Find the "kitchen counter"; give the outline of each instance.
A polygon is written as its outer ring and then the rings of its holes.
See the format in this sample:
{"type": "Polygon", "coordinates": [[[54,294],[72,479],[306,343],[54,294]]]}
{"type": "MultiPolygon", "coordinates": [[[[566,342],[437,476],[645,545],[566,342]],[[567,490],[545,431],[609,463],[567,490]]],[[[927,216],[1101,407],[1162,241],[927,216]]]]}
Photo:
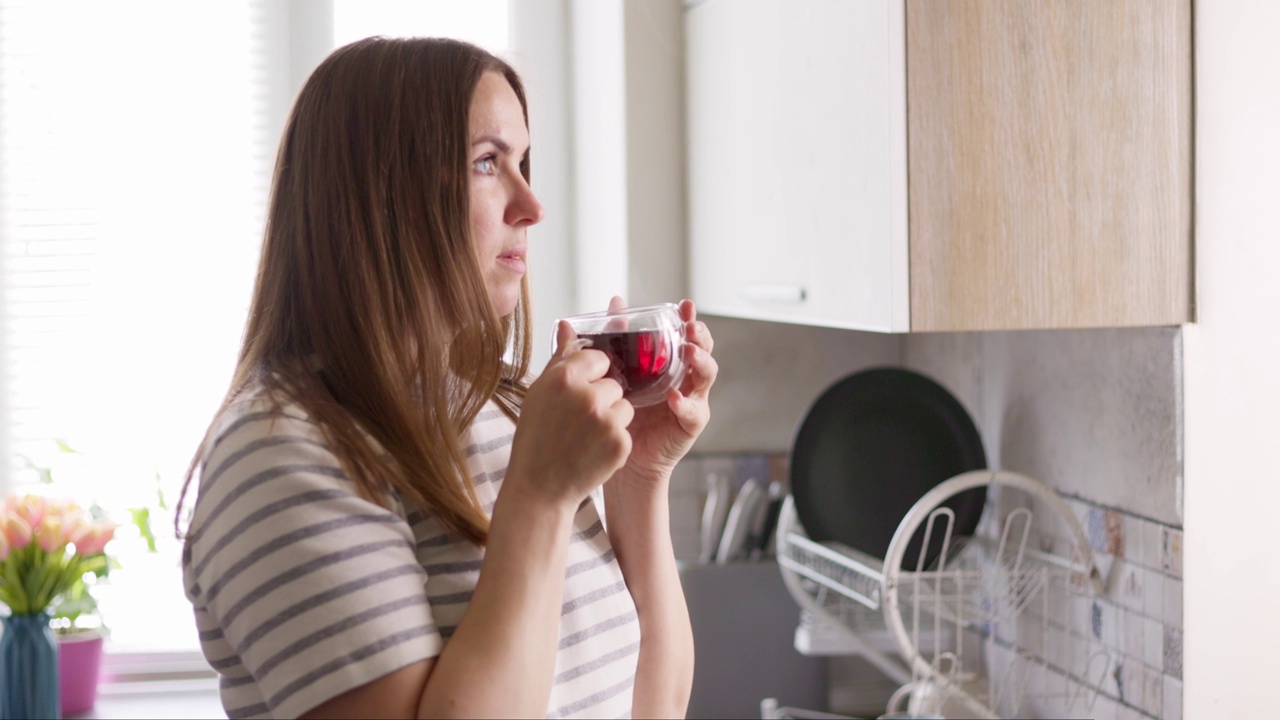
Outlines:
{"type": "Polygon", "coordinates": [[[696,650],[694,680],[687,718],[761,718],[761,700],[774,697],[782,706],[822,711],[828,704],[825,662],[822,658],[801,656],[792,643],[800,610],[786,589],[777,563],[772,560],[735,562],[724,565],[694,564],[681,568],[681,580],[689,610],[696,650]]]}
{"type": "Polygon", "coordinates": [[[86,713],[67,716],[69,720],[90,719],[102,719],[193,718],[198,719],[227,717],[219,700],[216,679],[203,679],[157,682],[143,682],[101,686],[95,707],[86,713]]]}

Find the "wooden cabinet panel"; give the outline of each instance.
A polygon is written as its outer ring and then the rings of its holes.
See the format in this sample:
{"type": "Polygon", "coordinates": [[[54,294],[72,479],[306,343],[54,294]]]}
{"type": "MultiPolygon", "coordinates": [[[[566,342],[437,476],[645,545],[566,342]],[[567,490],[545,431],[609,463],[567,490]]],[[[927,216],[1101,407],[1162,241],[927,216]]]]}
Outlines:
{"type": "Polygon", "coordinates": [[[1191,65],[1190,2],[1181,0],[907,0],[908,155],[911,323],[912,331],[1049,328],[1180,324],[1191,320],[1191,65]]]}

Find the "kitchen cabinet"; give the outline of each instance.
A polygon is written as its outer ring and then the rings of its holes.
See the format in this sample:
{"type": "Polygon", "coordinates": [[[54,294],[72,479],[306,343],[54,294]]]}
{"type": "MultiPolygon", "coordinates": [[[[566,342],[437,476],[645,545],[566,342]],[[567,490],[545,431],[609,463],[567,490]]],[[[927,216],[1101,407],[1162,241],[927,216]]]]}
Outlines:
{"type": "Polygon", "coordinates": [[[685,5],[690,277],[692,295],[705,313],[886,332],[1177,325],[1192,320],[1191,153],[1191,48],[1189,0],[806,0],[706,0],[685,5]]]}

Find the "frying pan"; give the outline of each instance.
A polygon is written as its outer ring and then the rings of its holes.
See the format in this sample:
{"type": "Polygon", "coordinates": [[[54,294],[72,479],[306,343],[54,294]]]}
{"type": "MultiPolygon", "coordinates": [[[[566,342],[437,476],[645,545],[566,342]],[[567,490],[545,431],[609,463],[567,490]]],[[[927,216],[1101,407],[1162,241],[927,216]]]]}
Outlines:
{"type": "MultiPolygon", "coordinates": [[[[882,559],[901,520],[923,495],[943,481],[961,473],[987,467],[980,434],[961,404],[945,388],[926,376],[902,368],[884,367],[862,371],[845,377],[823,392],[809,408],[795,435],[791,456],[790,483],[797,518],[810,539],[819,542],[833,541],[882,559]]],[[[954,536],[970,536],[976,529],[985,503],[986,487],[979,487],[956,494],[943,503],[955,512],[954,536]]],[[[909,542],[902,563],[903,570],[916,570],[925,528],[923,524],[909,542]]],[[[941,552],[940,524],[925,554],[925,568],[930,566],[941,552]]]]}

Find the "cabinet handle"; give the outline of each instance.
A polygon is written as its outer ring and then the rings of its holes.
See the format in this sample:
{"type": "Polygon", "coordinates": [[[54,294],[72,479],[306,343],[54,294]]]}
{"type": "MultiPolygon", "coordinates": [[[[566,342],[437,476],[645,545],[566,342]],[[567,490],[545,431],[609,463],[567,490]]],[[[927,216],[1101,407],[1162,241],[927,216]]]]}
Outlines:
{"type": "Polygon", "coordinates": [[[801,303],[806,300],[807,294],[803,286],[791,284],[765,283],[751,283],[740,286],[739,293],[746,300],[758,302],[801,303]]]}

